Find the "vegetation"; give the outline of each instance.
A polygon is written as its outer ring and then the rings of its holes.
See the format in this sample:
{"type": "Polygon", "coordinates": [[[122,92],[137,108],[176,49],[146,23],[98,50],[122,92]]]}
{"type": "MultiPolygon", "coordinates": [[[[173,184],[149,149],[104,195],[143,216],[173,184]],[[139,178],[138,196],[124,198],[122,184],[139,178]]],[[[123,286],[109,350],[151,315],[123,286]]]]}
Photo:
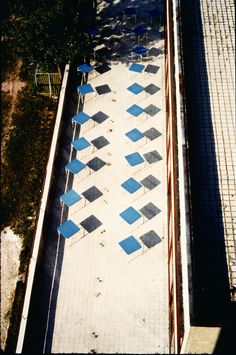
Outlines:
{"type": "Polygon", "coordinates": [[[86,28],[92,25],[94,20],[93,14],[94,12],[94,1],[90,0],[22,0],[15,1],[5,0],[5,5],[1,6],[5,9],[2,24],[3,39],[2,43],[4,55],[9,63],[14,59],[21,58],[26,68],[30,65],[34,67],[39,64],[52,68],[56,65],[72,62],[79,56],[87,56],[89,52],[88,50],[89,46],[88,36],[86,33],[86,28]]]}
{"type": "Polygon", "coordinates": [[[24,236],[24,254],[28,254],[32,238],[32,232],[40,200],[42,185],[48,154],[54,120],[56,105],[54,101],[44,97],[32,95],[27,88],[22,90],[19,96],[19,100],[12,118],[14,124],[9,139],[5,148],[5,156],[2,162],[1,187],[2,187],[1,212],[1,226],[11,226],[16,233],[24,236]]]}
{"type": "MultiPolygon", "coordinates": [[[[18,100],[12,118],[11,129],[2,154],[1,175],[1,183],[0,218],[1,228],[8,226],[18,235],[22,238],[23,247],[21,252],[19,273],[23,275],[26,273],[33,243],[37,216],[40,204],[41,195],[50,145],[54,124],[56,108],[56,102],[47,97],[39,96],[35,95],[34,90],[30,84],[18,94],[18,100]]],[[[14,353],[25,291],[25,282],[19,281],[17,285],[14,302],[12,308],[7,343],[7,348],[14,353]]],[[[3,125],[7,125],[7,118],[10,102],[10,96],[6,94],[2,96],[3,119],[3,125]]]]}
{"type": "MultiPolygon", "coordinates": [[[[73,64],[81,57],[89,58],[89,38],[86,32],[86,28],[94,25],[94,12],[96,8],[96,0],[3,0],[1,16],[2,26],[2,48],[1,57],[2,79],[7,80],[8,74],[14,73],[17,63],[22,63],[20,77],[27,82],[27,86],[18,95],[16,104],[9,124],[9,112],[11,104],[11,95],[2,94],[2,134],[8,134],[9,138],[4,141],[4,152],[1,167],[1,175],[0,228],[10,226],[14,232],[22,237],[23,245],[20,260],[20,273],[25,274],[27,270],[35,229],[50,145],[54,124],[56,109],[56,102],[47,97],[38,95],[33,83],[35,70],[38,66],[46,71],[54,72],[55,68],[62,67],[69,62],[73,64]]],[[[24,281],[18,281],[15,297],[12,309],[6,350],[14,353],[18,332],[25,289],[24,281]]]]}

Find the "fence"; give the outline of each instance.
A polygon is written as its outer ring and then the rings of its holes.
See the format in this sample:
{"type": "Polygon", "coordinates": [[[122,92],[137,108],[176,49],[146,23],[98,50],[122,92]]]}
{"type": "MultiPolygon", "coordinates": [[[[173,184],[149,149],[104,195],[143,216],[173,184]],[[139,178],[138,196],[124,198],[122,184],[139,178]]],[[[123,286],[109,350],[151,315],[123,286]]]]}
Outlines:
{"type": "Polygon", "coordinates": [[[165,59],[166,121],[167,177],[168,211],[168,283],[169,301],[170,347],[171,353],[180,353],[183,340],[185,335],[189,332],[192,309],[191,286],[192,279],[191,266],[191,247],[189,217],[189,185],[188,162],[187,150],[188,150],[186,130],[184,96],[183,93],[183,71],[182,66],[183,62],[182,55],[180,23],[180,5],[179,0],[167,0],[166,7],[165,59]]]}
{"type": "Polygon", "coordinates": [[[36,72],[35,75],[35,82],[37,89],[38,93],[49,95],[50,97],[59,95],[61,83],[61,75],[58,73],[44,73],[36,72]]]}
{"type": "Polygon", "coordinates": [[[178,281],[177,277],[178,273],[177,270],[178,266],[177,259],[177,240],[178,236],[177,223],[177,201],[176,172],[177,162],[175,144],[176,140],[175,125],[176,113],[174,99],[175,98],[174,87],[173,62],[174,64],[173,42],[172,11],[171,2],[167,0],[166,7],[166,23],[165,46],[165,74],[166,108],[166,138],[167,160],[166,164],[167,170],[167,195],[168,199],[167,203],[168,217],[167,215],[168,229],[168,282],[169,304],[169,332],[171,353],[178,353],[180,346],[179,342],[180,334],[180,328],[178,323],[179,317],[179,311],[177,293],[177,289],[178,281]]]}

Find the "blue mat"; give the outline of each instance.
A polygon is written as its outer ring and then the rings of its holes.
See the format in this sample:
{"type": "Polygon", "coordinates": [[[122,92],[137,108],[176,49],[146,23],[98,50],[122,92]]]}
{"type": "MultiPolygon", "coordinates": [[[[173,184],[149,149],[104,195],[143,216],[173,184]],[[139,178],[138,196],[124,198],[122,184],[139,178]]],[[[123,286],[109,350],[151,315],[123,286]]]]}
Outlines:
{"type": "Polygon", "coordinates": [[[83,137],[81,137],[74,141],[72,141],[72,145],[77,151],[81,151],[90,146],[92,145],[83,137]]]}
{"type": "Polygon", "coordinates": [[[77,174],[78,173],[86,167],[86,165],[80,161],[76,159],[75,159],[70,162],[70,163],[66,165],[66,169],[73,173],[73,174],[77,174]]]}
{"type": "Polygon", "coordinates": [[[142,215],[136,210],[132,207],[129,207],[129,208],[125,210],[121,213],[120,212],[120,217],[124,219],[128,224],[132,224],[138,220],[142,215]]]}
{"type": "Polygon", "coordinates": [[[123,183],[121,185],[125,190],[132,194],[138,190],[142,187],[142,185],[134,179],[132,178],[130,178],[123,183]]]}
{"type": "Polygon", "coordinates": [[[126,88],[131,92],[136,95],[143,91],[144,89],[144,87],[136,83],[132,84],[130,87],[126,88]]]}
{"type": "Polygon", "coordinates": [[[141,155],[137,152],[136,152],[134,153],[133,153],[129,155],[125,156],[125,158],[129,164],[129,165],[134,166],[140,164],[144,162],[144,160],[141,155]]]}
{"type": "Polygon", "coordinates": [[[143,138],[144,136],[144,134],[137,129],[135,127],[134,129],[124,134],[128,137],[128,138],[134,142],[135,142],[143,138]]]}
{"type": "Polygon", "coordinates": [[[125,239],[120,242],[119,243],[119,244],[123,250],[124,250],[127,255],[131,254],[141,248],[141,244],[132,236],[129,237],[125,239]]]}
{"type": "Polygon", "coordinates": [[[138,36],[139,36],[146,33],[147,31],[146,27],[142,26],[143,25],[140,25],[136,26],[136,27],[132,29],[132,33],[133,32],[138,36]]]}
{"type": "Polygon", "coordinates": [[[85,85],[81,85],[77,87],[77,92],[81,94],[82,95],[86,95],[86,94],[94,92],[94,90],[92,86],[90,85],[92,84],[83,84],[85,85]]]}
{"type": "Polygon", "coordinates": [[[65,238],[69,238],[71,237],[80,230],[80,229],[75,223],[70,220],[68,220],[57,228],[58,232],[58,233],[62,234],[65,238]]]}
{"type": "Polygon", "coordinates": [[[137,46],[133,48],[132,51],[134,53],[142,56],[146,54],[148,50],[148,48],[141,46],[137,46]]]}
{"type": "Polygon", "coordinates": [[[136,117],[140,115],[140,114],[144,112],[144,110],[139,106],[135,104],[133,105],[129,108],[126,111],[132,115],[136,117]]]}
{"type": "Polygon", "coordinates": [[[80,194],[79,196],[73,189],[72,189],[68,191],[64,194],[60,196],[60,200],[66,204],[67,206],[71,206],[80,200],[81,200],[80,194]]]}
{"type": "Polygon", "coordinates": [[[134,63],[130,66],[129,70],[132,71],[139,73],[140,73],[144,70],[145,66],[141,64],[135,63],[134,63]]]}
{"type": "Polygon", "coordinates": [[[91,117],[85,113],[83,112],[79,112],[79,113],[72,117],[72,122],[75,122],[81,125],[88,121],[91,117]]]}
{"type": "Polygon", "coordinates": [[[94,67],[89,64],[85,64],[87,63],[80,65],[77,67],[77,71],[80,71],[85,74],[95,69],[94,68],[94,67]]]}

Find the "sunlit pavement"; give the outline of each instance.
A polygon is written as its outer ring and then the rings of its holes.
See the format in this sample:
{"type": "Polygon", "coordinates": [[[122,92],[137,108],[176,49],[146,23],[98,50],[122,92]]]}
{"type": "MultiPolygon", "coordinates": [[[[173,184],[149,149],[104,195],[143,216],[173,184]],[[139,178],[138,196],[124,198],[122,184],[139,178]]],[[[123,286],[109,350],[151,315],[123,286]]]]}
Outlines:
{"type": "MultiPolygon", "coordinates": [[[[83,353],[167,353],[168,349],[167,242],[166,227],[167,223],[166,194],[165,108],[163,67],[164,63],[163,42],[155,18],[148,38],[141,38],[142,44],[152,49],[148,60],[132,61],[132,57],[109,62],[110,70],[103,73],[90,72],[87,83],[96,90],[86,95],[83,111],[95,120],[91,119],[81,127],[80,137],[84,137],[90,145],[78,152],[76,158],[86,164],[94,158],[98,158],[106,164],[100,166],[95,163],[95,170],[87,167],[74,176],[72,189],[83,198],[69,208],[68,220],[72,220],[81,230],[65,241],[62,269],[60,279],[54,324],[51,348],[52,353],[70,352],[83,353]],[[140,163],[132,166],[126,158],[135,152],[139,153],[140,163]],[[95,216],[102,225],[95,226],[93,231],[89,231],[93,223],[81,223],[91,216],[95,216]],[[128,220],[119,215],[130,207],[137,211],[137,220],[128,212],[128,220]],[[133,62],[144,65],[143,71],[139,73],[128,69],[133,62]],[[138,242],[134,245],[129,244],[127,250],[121,242],[131,236],[138,242]],[[136,110],[131,115],[127,110],[135,104],[144,110],[136,117],[136,110]],[[127,90],[135,83],[139,84],[143,90],[138,93],[127,90]],[[136,184],[123,184],[131,178],[136,179],[136,184]],[[148,246],[148,231],[154,238],[148,246]],[[101,119],[101,123],[96,122],[96,118],[101,119]]],[[[134,27],[133,19],[124,19],[130,28],[134,27]]],[[[137,38],[132,38],[132,43],[137,45],[137,38]]]]}

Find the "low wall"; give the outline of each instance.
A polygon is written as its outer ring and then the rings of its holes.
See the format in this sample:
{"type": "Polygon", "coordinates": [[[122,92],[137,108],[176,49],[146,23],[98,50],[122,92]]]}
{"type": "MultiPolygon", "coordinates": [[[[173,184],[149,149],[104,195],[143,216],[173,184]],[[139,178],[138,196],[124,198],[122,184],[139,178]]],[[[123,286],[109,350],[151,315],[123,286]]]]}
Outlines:
{"type": "Polygon", "coordinates": [[[67,63],[65,69],[61,87],[58,106],[56,119],[54,129],[51,146],[49,157],[46,170],[46,175],[42,197],[41,202],[36,231],[32,255],[30,260],[27,281],[26,290],[19,332],[18,338],[17,342],[16,353],[20,353],[22,352],[29,309],[31,295],[32,289],[39,252],[40,246],[41,241],[42,231],[48,198],[49,192],[51,186],[51,182],[54,162],[57,150],[58,137],[60,132],[61,120],[63,112],[64,104],[69,72],[70,67],[67,63]]]}

